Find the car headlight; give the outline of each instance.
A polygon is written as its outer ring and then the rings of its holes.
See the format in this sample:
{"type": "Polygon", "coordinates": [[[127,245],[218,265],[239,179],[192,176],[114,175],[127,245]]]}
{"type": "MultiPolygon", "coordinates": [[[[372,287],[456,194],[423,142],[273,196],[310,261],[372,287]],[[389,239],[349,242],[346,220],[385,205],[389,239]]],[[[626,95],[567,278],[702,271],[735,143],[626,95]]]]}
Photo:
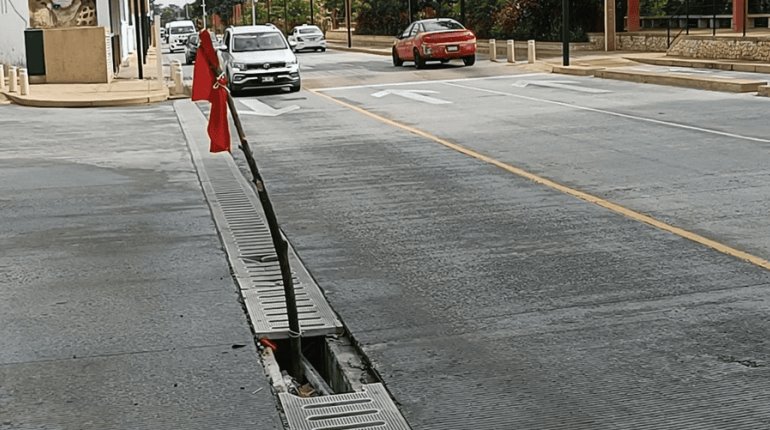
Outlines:
{"type": "Polygon", "coordinates": [[[287,67],[296,66],[298,63],[298,61],[295,57],[294,59],[286,61],[286,65],[287,67]]]}
{"type": "Polygon", "coordinates": [[[247,68],[245,63],[241,63],[235,62],[233,64],[232,62],[232,67],[234,70],[243,69],[245,70],[247,68]]]}

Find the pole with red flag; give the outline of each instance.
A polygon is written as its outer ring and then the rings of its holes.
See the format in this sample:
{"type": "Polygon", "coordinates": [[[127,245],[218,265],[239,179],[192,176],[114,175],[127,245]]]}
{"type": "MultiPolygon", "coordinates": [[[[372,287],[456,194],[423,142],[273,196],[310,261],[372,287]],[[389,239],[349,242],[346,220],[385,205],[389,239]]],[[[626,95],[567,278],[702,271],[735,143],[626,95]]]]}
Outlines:
{"type": "Polygon", "coordinates": [[[304,381],[302,361],[301,335],[292,275],[288,255],[288,245],[282,234],[269,196],[247,140],[233,99],[226,87],[226,79],[219,66],[219,62],[208,31],[204,28],[200,33],[200,45],[196,54],[192,93],[192,100],[207,100],[211,102],[211,108],[208,127],[208,131],[211,142],[211,152],[230,151],[230,136],[227,112],[228,106],[240,141],[240,147],[247,161],[267,222],[280,267],[284,289],[289,327],[290,352],[291,356],[289,374],[299,381],[304,381]]]}

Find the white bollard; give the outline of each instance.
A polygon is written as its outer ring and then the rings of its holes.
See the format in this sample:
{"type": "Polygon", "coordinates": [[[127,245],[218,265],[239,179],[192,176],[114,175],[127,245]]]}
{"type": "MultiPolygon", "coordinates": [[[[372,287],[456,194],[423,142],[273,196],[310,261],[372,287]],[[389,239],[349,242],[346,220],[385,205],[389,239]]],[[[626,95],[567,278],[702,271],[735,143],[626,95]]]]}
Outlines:
{"type": "Polygon", "coordinates": [[[507,62],[510,63],[515,63],[515,50],[514,41],[512,40],[508,40],[507,43],[507,62]]]}
{"type": "Polygon", "coordinates": [[[5,76],[5,72],[4,65],[0,63],[0,91],[4,91],[6,88],[5,80],[6,80],[5,76]]]}
{"type": "Polygon", "coordinates": [[[533,64],[531,63],[535,63],[536,59],[535,40],[529,40],[528,43],[528,63],[533,64]]]}
{"type": "Polygon", "coordinates": [[[494,39],[490,39],[489,42],[489,53],[490,61],[497,61],[496,56],[497,56],[496,45],[496,40],[494,39]]]}
{"type": "Polygon", "coordinates": [[[178,95],[183,94],[184,94],[183,73],[181,69],[182,68],[178,68],[175,72],[173,76],[174,84],[174,93],[178,95]]]}
{"type": "Polygon", "coordinates": [[[8,91],[13,93],[18,91],[17,90],[17,71],[16,67],[11,66],[9,70],[9,89],[8,91]]]}
{"type": "Polygon", "coordinates": [[[20,68],[19,71],[20,93],[20,95],[29,95],[29,84],[28,73],[26,68],[20,68]]]}

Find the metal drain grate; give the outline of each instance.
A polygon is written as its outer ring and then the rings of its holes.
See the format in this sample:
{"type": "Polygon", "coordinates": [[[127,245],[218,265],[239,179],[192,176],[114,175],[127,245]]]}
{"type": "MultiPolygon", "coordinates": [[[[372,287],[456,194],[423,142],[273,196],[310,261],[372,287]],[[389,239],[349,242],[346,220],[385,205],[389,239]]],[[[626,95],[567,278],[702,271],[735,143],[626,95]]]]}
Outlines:
{"type": "MultiPolygon", "coordinates": [[[[194,104],[187,102],[174,105],[182,123],[205,194],[217,226],[257,335],[263,335],[273,338],[288,338],[288,323],[281,275],[270,235],[259,200],[251,185],[240,172],[231,156],[225,153],[213,154],[207,152],[208,142],[202,114],[194,104]]],[[[312,336],[342,333],[342,327],[319,288],[296,255],[291,245],[288,253],[293,272],[300,325],[303,335],[312,336]]]]}
{"type": "Polygon", "coordinates": [[[363,392],[350,393],[319,397],[302,398],[286,393],[278,394],[283,407],[291,430],[371,429],[382,430],[408,430],[410,429],[381,383],[363,385],[363,392]]]}

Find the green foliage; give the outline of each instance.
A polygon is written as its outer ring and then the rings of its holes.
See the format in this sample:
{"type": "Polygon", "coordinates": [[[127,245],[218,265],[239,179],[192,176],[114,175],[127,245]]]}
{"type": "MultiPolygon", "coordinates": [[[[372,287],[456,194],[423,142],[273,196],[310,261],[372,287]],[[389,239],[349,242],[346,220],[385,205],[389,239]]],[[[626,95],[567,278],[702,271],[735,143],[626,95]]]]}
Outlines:
{"type": "MultiPolygon", "coordinates": [[[[502,0],[493,15],[493,25],[490,31],[489,36],[497,38],[530,39],[546,41],[558,41],[562,39],[562,0],[502,0]]],[[[599,30],[596,25],[597,17],[601,17],[603,13],[603,4],[601,0],[570,0],[570,41],[587,41],[586,32],[599,30]]]]}
{"type": "Polygon", "coordinates": [[[408,25],[409,19],[407,14],[408,4],[407,0],[363,0],[357,10],[357,18],[355,26],[357,34],[367,34],[394,35],[401,31],[408,25]]]}
{"type": "MultiPolygon", "coordinates": [[[[466,14],[464,25],[472,30],[481,38],[507,38],[549,40],[561,40],[561,10],[562,0],[465,0],[466,14]]],[[[393,35],[401,31],[409,24],[408,8],[409,0],[363,0],[357,10],[356,33],[361,34],[393,35]]],[[[574,41],[587,40],[586,31],[600,31],[603,0],[570,0],[571,18],[571,34],[574,41]]],[[[411,0],[414,19],[438,17],[448,17],[460,20],[460,0],[411,0]]],[[[334,2],[340,0],[328,0],[327,7],[334,2]]]]}

